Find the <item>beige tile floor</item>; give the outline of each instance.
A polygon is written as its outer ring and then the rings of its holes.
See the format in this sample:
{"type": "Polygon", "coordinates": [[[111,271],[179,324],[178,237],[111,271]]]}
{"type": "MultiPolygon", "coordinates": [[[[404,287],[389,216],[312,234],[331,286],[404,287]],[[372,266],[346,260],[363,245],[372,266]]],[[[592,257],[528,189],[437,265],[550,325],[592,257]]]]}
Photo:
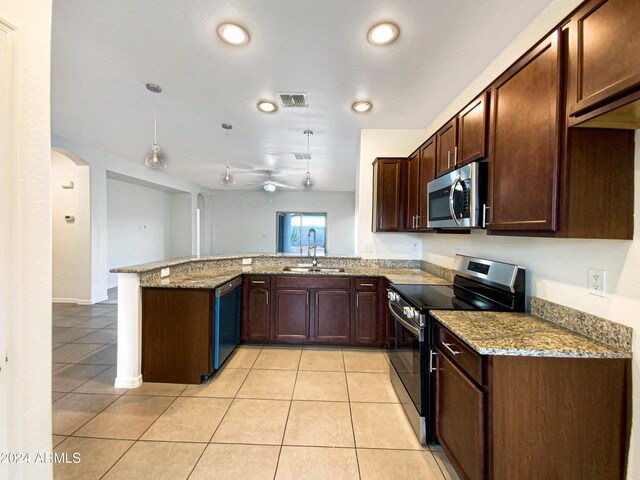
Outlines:
{"type": "Polygon", "coordinates": [[[235,479],[360,479],[437,480],[458,478],[441,449],[420,447],[389,383],[387,355],[382,350],[360,349],[240,346],[223,369],[204,385],[144,384],[138,389],[117,389],[112,386],[115,378],[117,313],[115,304],[76,306],[55,304],[53,308],[53,442],[56,453],[81,453],[81,462],[77,464],[57,464],[54,468],[54,479],[235,479]]]}

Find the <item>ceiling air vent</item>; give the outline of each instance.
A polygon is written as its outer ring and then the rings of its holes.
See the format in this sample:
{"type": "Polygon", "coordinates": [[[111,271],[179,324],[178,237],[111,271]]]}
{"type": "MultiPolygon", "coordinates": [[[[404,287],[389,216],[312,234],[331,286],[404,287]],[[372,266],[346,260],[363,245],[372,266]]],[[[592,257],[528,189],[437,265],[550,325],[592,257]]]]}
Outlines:
{"type": "Polygon", "coordinates": [[[309,153],[292,152],[296,160],[310,160],[312,157],[313,156],[309,153]]]}
{"type": "Polygon", "coordinates": [[[296,107],[307,107],[306,99],[306,95],[303,93],[277,93],[280,103],[283,108],[296,107]]]}

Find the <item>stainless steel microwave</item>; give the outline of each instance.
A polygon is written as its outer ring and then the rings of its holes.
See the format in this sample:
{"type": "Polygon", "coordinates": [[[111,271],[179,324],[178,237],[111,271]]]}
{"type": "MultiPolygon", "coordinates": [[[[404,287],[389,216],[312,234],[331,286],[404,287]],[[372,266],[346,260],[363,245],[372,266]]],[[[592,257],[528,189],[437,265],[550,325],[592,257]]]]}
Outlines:
{"type": "Polygon", "coordinates": [[[487,166],[486,162],[473,162],[438,178],[428,183],[428,228],[484,228],[484,218],[485,214],[487,166]]]}

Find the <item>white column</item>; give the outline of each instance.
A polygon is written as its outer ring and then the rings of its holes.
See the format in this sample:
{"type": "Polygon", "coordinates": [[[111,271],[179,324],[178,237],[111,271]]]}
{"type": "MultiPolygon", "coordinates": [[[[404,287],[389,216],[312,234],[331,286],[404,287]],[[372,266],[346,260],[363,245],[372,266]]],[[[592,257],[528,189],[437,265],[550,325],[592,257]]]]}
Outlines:
{"type": "Polygon", "coordinates": [[[117,374],[115,382],[115,388],[136,388],[142,384],[141,363],[141,299],[140,278],[138,273],[118,273],[118,306],[117,351],[117,374]]]}

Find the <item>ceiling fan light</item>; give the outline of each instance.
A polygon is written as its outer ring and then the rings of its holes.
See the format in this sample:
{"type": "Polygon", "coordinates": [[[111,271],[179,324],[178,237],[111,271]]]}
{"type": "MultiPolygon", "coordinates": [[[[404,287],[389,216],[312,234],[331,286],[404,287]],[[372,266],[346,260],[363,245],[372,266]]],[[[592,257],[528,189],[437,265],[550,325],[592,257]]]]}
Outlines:
{"type": "Polygon", "coordinates": [[[276,191],[277,186],[271,183],[265,183],[263,186],[264,190],[271,193],[275,191],[276,191]]]}
{"type": "Polygon", "coordinates": [[[312,188],[314,184],[310,174],[311,173],[307,172],[304,180],[302,184],[303,188],[307,189],[311,189],[312,188]]]}
{"type": "Polygon", "coordinates": [[[220,183],[223,185],[227,186],[231,186],[236,184],[236,180],[234,176],[231,173],[231,171],[229,167],[227,167],[225,173],[221,176],[220,183]]]}
{"type": "Polygon", "coordinates": [[[160,147],[155,143],[147,156],[145,160],[145,166],[156,169],[166,169],[167,165],[165,155],[160,151],[160,147]]]}

